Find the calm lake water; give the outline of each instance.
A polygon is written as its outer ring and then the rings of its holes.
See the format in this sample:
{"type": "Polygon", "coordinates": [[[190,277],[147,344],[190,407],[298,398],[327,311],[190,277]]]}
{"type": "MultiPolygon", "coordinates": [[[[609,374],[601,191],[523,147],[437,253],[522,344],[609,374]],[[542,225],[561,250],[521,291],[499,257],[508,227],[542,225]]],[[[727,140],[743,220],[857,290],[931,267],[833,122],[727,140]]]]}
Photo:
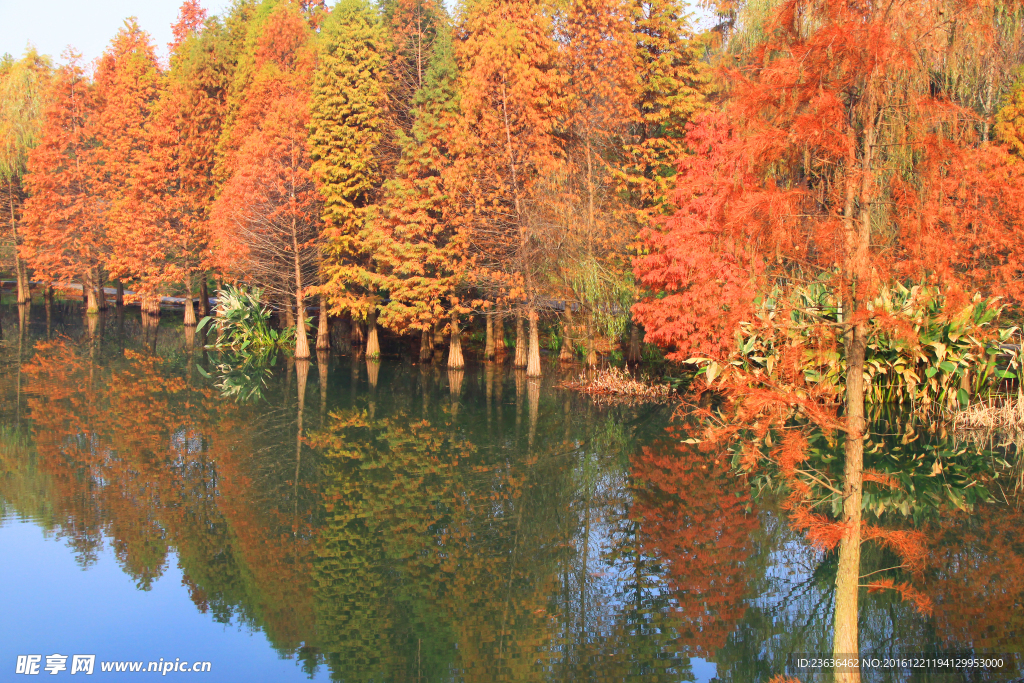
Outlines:
{"type": "MultiPolygon", "coordinates": [[[[107,315],[90,335],[78,307],[54,307],[49,318],[38,303],[23,334],[15,307],[0,306],[0,438],[0,681],[15,680],[18,655],[49,655],[71,656],[95,654],[95,678],[116,680],[127,674],[100,672],[100,662],[209,661],[209,674],[168,672],[167,680],[254,681],[764,681],[786,670],[790,653],[829,653],[835,557],[810,547],[760,485],[730,472],[726,458],[684,444],[667,408],[608,406],[557,388],[554,368],[538,383],[506,368],[474,366],[459,374],[396,355],[374,364],[339,356],[298,364],[280,357],[274,366],[226,373],[216,357],[188,349],[184,330],[166,313],[155,340],[134,311],[107,315]]],[[[918,583],[935,604],[928,616],[890,592],[865,594],[861,614],[862,652],[882,656],[945,652],[1014,654],[1012,673],[871,672],[865,681],[1014,680],[1024,649],[1024,517],[1019,508],[990,502],[969,514],[947,511],[929,517],[929,567],[918,583]]],[[[892,556],[866,547],[865,572],[892,564],[892,556]]]]}

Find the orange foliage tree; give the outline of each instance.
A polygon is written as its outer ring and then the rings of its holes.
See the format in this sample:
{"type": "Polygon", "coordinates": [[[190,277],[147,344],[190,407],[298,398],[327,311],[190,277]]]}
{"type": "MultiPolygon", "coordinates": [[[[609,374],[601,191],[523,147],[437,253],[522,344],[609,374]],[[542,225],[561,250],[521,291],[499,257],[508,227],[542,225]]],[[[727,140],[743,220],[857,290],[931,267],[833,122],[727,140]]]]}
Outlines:
{"type": "Polygon", "coordinates": [[[459,33],[455,55],[461,71],[459,83],[460,116],[451,137],[454,157],[446,179],[453,201],[454,218],[465,235],[474,267],[471,283],[490,298],[508,297],[530,321],[529,357],[522,358],[523,340],[517,345],[517,360],[527,368],[528,375],[540,376],[537,300],[541,293],[538,270],[540,245],[535,227],[535,190],[543,177],[560,172],[563,158],[558,128],[565,111],[564,77],[557,69],[558,56],[550,21],[537,2],[530,0],[488,0],[473,4],[459,33]]]}
{"type": "MultiPolygon", "coordinates": [[[[58,69],[52,82],[38,146],[29,154],[25,184],[30,196],[24,202],[22,257],[43,277],[64,281],[81,280],[85,273],[98,272],[105,255],[105,243],[95,176],[90,161],[91,137],[87,130],[95,109],[92,91],[74,53],[66,53],[69,62],[58,69]]],[[[98,305],[93,294],[91,309],[98,310],[98,305]]]]}
{"type": "Polygon", "coordinates": [[[120,235],[118,257],[128,272],[145,274],[142,279],[163,283],[184,283],[186,295],[185,324],[194,326],[196,319],[192,298],[197,274],[205,283],[209,249],[209,215],[214,196],[213,170],[216,145],[220,134],[229,75],[222,30],[216,22],[200,33],[205,14],[193,0],[183,5],[179,21],[175,24],[171,66],[158,101],[154,106],[147,138],[149,153],[143,163],[128,203],[133,215],[146,218],[126,227],[130,234],[120,235]]]}
{"type": "MultiPolygon", "coordinates": [[[[458,106],[455,96],[456,71],[450,32],[442,27],[432,44],[430,61],[413,101],[411,133],[401,138],[402,154],[394,175],[385,185],[379,225],[383,233],[384,243],[375,256],[380,265],[391,300],[381,309],[382,324],[399,331],[418,330],[421,334],[421,354],[425,359],[431,352],[430,328],[434,323],[446,317],[446,306],[456,294],[463,272],[465,252],[462,236],[443,215],[448,198],[442,176],[449,166],[449,134],[458,106]]],[[[449,359],[449,367],[462,367],[457,311],[452,321],[452,353],[449,359]]]]}
{"type": "Polygon", "coordinates": [[[158,97],[162,78],[149,37],[133,18],[126,21],[99,62],[94,79],[95,114],[90,121],[89,131],[92,141],[89,158],[100,208],[98,220],[104,231],[99,242],[103,262],[89,274],[89,287],[101,306],[106,307],[101,288],[105,280],[104,268],[118,279],[134,278],[144,295],[154,295],[162,278],[163,260],[158,242],[139,238],[150,231],[150,218],[132,200],[133,189],[140,180],[149,151],[149,128],[151,116],[158,97]],[[139,253],[135,246],[141,247],[144,257],[132,260],[131,255],[139,253]]]}
{"type": "Polygon", "coordinates": [[[314,57],[309,42],[312,31],[297,6],[285,2],[273,9],[256,43],[254,57],[257,70],[229,135],[240,147],[230,155],[231,177],[224,183],[212,213],[221,262],[232,265],[234,273],[288,294],[284,304],[290,308],[293,300],[296,314],[296,358],[310,357],[305,321],[305,290],[314,282],[323,204],[315,186],[307,134],[310,119],[309,96],[314,57]]]}
{"type": "Polygon", "coordinates": [[[635,273],[656,295],[635,306],[635,314],[673,358],[706,357],[707,378],[731,393],[736,412],[718,436],[734,437],[742,424],[758,424],[746,449],[751,466],[765,453],[791,476],[806,458],[806,443],[798,431],[772,439],[767,435],[799,414],[829,431],[844,433],[844,472],[840,481],[829,483],[844,499],[841,520],[833,525],[795,504],[804,525],[819,529],[818,541],[839,545],[834,653],[858,653],[857,612],[862,524],[863,447],[866,428],[864,366],[872,331],[904,327],[869,304],[883,288],[899,281],[939,286],[952,302],[979,291],[1019,299],[1018,281],[1024,250],[1020,220],[1024,202],[1018,175],[1003,148],[979,145],[981,132],[954,93],[935,86],[934,72],[946,68],[940,47],[959,36],[984,34],[970,2],[948,6],[926,0],[906,0],[891,6],[783,2],[766,28],[767,37],[741,69],[727,73],[735,85],[726,113],[706,117],[690,130],[688,140],[702,154],[680,161],[675,215],[643,233],[648,254],[635,260],[635,273]],[[734,368],[734,335],[741,320],[754,321],[758,334],[775,339],[787,334],[794,343],[779,343],[784,359],[770,368],[754,362],[734,368]],[[839,299],[838,322],[805,310],[794,299],[794,288],[813,280],[839,299]],[[807,383],[805,364],[830,354],[842,355],[846,369],[842,395],[833,385],[807,383]],[[774,312],[755,317],[756,296],[770,297],[774,312]]]}

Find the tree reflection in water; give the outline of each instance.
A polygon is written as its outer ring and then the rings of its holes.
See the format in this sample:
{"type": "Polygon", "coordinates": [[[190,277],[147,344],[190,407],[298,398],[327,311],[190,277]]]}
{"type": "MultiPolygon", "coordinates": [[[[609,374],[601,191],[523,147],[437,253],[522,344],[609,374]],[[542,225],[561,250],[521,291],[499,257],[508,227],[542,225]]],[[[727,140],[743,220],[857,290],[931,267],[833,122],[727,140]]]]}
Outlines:
{"type": "MultiPolygon", "coordinates": [[[[0,435],[0,496],[7,507],[56,531],[85,566],[106,543],[142,591],[161,576],[173,551],[194,605],[216,620],[262,630],[280,654],[344,680],[503,680],[676,681],[697,679],[697,658],[716,662],[719,681],[764,681],[785,670],[788,653],[830,651],[835,556],[809,547],[766,494],[751,497],[751,483],[731,471],[727,459],[686,442],[682,425],[667,430],[668,414],[654,407],[598,407],[586,398],[560,392],[494,365],[452,373],[421,365],[317,357],[316,365],[281,362],[268,374],[261,399],[245,402],[222,396],[212,376],[215,360],[196,353],[178,328],[163,329],[154,355],[151,333],[129,317],[87,331],[67,323],[60,305],[52,305],[53,340],[15,337],[2,343],[4,427],[0,435]],[[308,388],[309,372],[317,372],[318,391],[308,388]]],[[[980,504],[974,513],[941,514],[928,520],[928,567],[920,587],[934,600],[934,614],[927,618],[888,592],[864,595],[860,625],[865,652],[896,653],[950,650],[1021,652],[1024,561],[1019,508],[980,504]]],[[[891,553],[865,548],[865,572],[893,564],[891,553]]]]}

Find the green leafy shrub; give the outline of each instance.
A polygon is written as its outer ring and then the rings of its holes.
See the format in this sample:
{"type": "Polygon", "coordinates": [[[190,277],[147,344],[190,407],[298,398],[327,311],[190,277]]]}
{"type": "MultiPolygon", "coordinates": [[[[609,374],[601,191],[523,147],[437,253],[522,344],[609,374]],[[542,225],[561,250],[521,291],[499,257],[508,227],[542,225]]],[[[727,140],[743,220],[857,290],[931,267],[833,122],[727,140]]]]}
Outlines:
{"type": "Polygon", "coordinates": [[[229,349],[246,356],[268,356],[274,350],[281,347],[288,347],[294,344],[295,330],[293,326],[280,332],[271,328],[270,324],[271,310],[262,303],[263,290],[257,288],[251,289],[229,286],[219,291],[213,315],[204,317],[197,326],[197,332],[209,323],[216,333],[216,341],[209,346],[213,348],[229,349]]]}

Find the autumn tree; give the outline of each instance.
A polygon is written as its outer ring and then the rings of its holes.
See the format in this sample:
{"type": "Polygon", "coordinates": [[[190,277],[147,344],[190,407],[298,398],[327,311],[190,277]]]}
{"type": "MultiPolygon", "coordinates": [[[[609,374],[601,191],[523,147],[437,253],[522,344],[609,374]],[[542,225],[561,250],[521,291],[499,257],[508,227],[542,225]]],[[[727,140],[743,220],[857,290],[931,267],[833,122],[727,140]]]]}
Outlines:
{"type": "Polygon", "coordinates": [[[572,322],[583,323],[587,364],[596,365],[595,333],[613,331],[620,314],[609,314],[612,310],[621,312],[633,302],[631,288],[626,280],[628,273],[626,254],[631,242],[630,233],[621,227],[630,217],[615,175],[622,156],[622,141],[628,137],[635,115],[632,108],[638,85],[631,5],[617,0],[579,0],[569,3],[559,30],[567,36],[560,55],[560,69],[565,76],[568,105],[565,126],[566,171],[549,199],[555,216],[550,225],[558,226],[546,242],[560,247],[548,257],[568,289],[569,300],[580,303],[575,316],[566,310],[564,344],[572,344],[572,322]]]}
{"type": "Polygon", "coordinates": [[[675,163],[688,152],[683,139],[686,125],[696,113],[708,107],[707,97],[711,89],[711,75],[701,59],[701,44],[677,4],[663,0],[634,0],[631,6],[633,39],[635,43],[633,68],[637,79],[630,130],[624,142],[622,162],[617,170],[620,182],[634,212],[634,225],[640,228],[648,225],[652,217],[665,215],[672,211],[670,196],[674,189],[675,163]]]}
{"type": "Polygon", "coordinates": [[[39,141],[52,66],[48,58],[40,55],[33,49],[29,49],[21,59],[15,60],[7,55],[0,59],[0,180],[3,184],[5,218],[10,227],[10,242],[13,255],[12,263],[17,283],[17,301],[22,304],[30,300],[28,276],[25,262],[18,252],[20,241],[18,227],[25,195],[23,180],[26,172],[29,152],[39,141]]]}
{"type": "MultiPolygon", "coordinates": [[[[398,126],[404,133],[409,134],[414,124],[413,109],[417,106],[414,100],[425,83],[439,34],[447,27],[449,19],[443,5],[435,0],[392,0],[383,5],[383,19],[390,46],[387,56],[389,60],[389,111],[394,125],[398,126]]],[[[448,43],[450,51],[450,37],[442,39],[448,43]]]]}
{"type": "MultiPolygon", "coordinates": [[[[450,29],[441,27],[433,43],[430,62],[413,101],[411,133],[401,136],[402,155],[393,178],[386,182],[379,222],[383,244],[375,257],[385,278],[390,300],[381,310],[381,321],[385,326],[399,331],[416,330],[423,336],[423,349],[433,345],[428,338],[433,323],[446,317],[446,307],[457,291],[465,260],[464,245],[460,235],[443,213],[448,200],[442,177],[450,163],[448,137],[458,106],[455,89],[456,73],[450,29]]],[[[457,312],[451,330],[453,345],[449,366],[462,367],[459,339],[457,312]]]]}
{"type": "MultiPolygon", "coordinates": [[[[865,421],[865,358],[872,335],[900,324],[870,305],[882,288],[896,282],[925,283],[943,288],[952,301],[977,291],[1016,297],[1022,247],[1018,225],[1023,196],[1004,149],[978,145],[981,131],[960,121],[971,118],[953,90],[939,88],[934,74],[948,67],[941,49],[951,35],[978,34],[971,3],[942,7],[926,0],[909,0],[890,6],[783,2],[776,9],[764,40],[741,69],[727,72],[734,88],[727,113],[706,118],[690,130],[687,143],[700,154],[680,161],[675,198],[679,212],[643,233],[648,254],[636,260],[636,273],[647,287],[662,294],[638,304],[633,311],[673,358],[706,357],[723,363],[705,363],[712,381],[730,361],[738,323],[751,320],[762,335],[784,335],[801,328],[804,341],[782,345],[786,352],[774,367],[741,364],[716,381],[731,394],[735,420],[717,433],[724,438],[757,421],[745,451],[749,467],[766,455],[793,477],[806,457],[806,436],[782,427],[796,415],[845,438],[843,476],[828,484],[842,496],[842,513],[835,523],[794,502],[796,518],[822,545],[839,548],[833,650],[838,655],[858,653],[857,619],[861,542],[871,536],[862,523],[865,421]],[[838,298],[838,321],[801,307],[795,289],[812,279],[838,298]],[[808,382],[804,366],[827,354],[841,356],[846,367],[842,387],[808,382]],[[754,317],[757,294],[769,297],[776,312],[754,317]],[[787,436],[762,441],[774,427],[787,436]]],[[[837,673],[839,680],[858,680],[859,673],[837,673]]],[[[811,488],[796,486],[798,496],[811,488]]]]}
{"type": "Polygon", "coordinates": [[[365,319],[368,327],[367,356],[373,359],[379,355],[376,321],[381,283],[371,258],[380,240],[370,213],[377,200],[382,182],[379,153],[386,134],[387,86],[388,65],[384,29],[372,7],[363,0],[342,0],[334,8],[324,25],[318,44],[318,64],[314,77],[311,109],[310,146],[314,160],[314,169],[324,201],[324,262],[322,268],[322,304],[328,303],[334,312],[350,312],[356,319],[365,319]]]}
{"type": "MultiPolygon", "coordinates": [[[[466,236],[469,253],[475,264],[471,282],[485,298],[510,300],[530,324],[528,358],[523,358],[530,376],[540,376],[538,301],[543,292],[539,269],[540,244],[534,223],[541,217],[536,205],[538,184],[545,178],[560,172],[564,162],[558,128],[565,113],[564,76],[557,71],[558,57],[549,15],[533,0],[488,0],[472,4],[458,34],[456,57],[460,68],[459,87],[460,115],[452,134],[453,161],[445,180],[453,201],[453,218],[466,236]]],[[[526,346],[521,337],[516,352],[526,346]]]]}
{"type": "MultiPolygon", "coordinates": [[[[142,225],[131,226],[130,234],[119,234],[120,254],[132,272],[148,272],[150,277],[165,283],[184,283],[186,295],[185,324],[190,325],[196,322],[192,300],[197,275],[205,284],[207,264],[210,260],[208,223],[215,190],[213,171],[216,147],[220,134],[230,70],[230,62],[223,27],[213,20],[200,32],[205,15],[195,2],[186,2],[175,25],[171,67],[154,109],[148,132],[149,153],[143,164],[129,201],[133,214],[148,217],[142,225]]],[[[205,287],[200,286],[200,294],[205,297],[205,287]]]]}
{"type": "MultiPolygon", "coordinates": [[[[68,282],[82,279],[85,273],[98,272],[104,262],[106,247],[95,175],[91,163],[92,138],[88,131],[95,109],[93,94],[74,53],[66,53],[69,62],[58,69],[50,87],[38,146],[29,153],[24,183],[29,195],[24,204],[22,227],[23,244],[19,252],[41,277],[68,282]]],[[[93,294],[90,309],[98,311],[98,303],[93,294]]]]}
{"type": "Polygon", "coordinates": [[[1005,104],[997,113],[994,128],[995,138],[1000,144],[1005,146],[1012,155],[1018,158],[1024,157],[1024,87],[1019,83],[1010,93],[1005,104]]]}
{"type": "Polygon", "coordinates": [[[102,263],[87,273],[89,288],[101,307],[106,307],[102,290],[106,270],[119,279],[135,278],[144,297],[156,295],[161,279],[163,263],[159,253],[143,262],[133,262],[124,246],[136,243],[135,237],[149,228],[150,217],[131,202],[133,189],[140,180],[149,151],[149,129],[151,116],[158,97],[162,78],[149,35],[141,30],[135,18],[129,18],[99,62],[94,78],[95,113],[88,128],[92,143],[89,159],[100,209],[99,219],[104,233],[98,242],[102,250],[102,263]]]}
{"type": "Polygon", "coordinates": [[[234,129],[228,135],[241,142],[240,148],[230,156],[231,175],[222,188],[213,209],[215,239],[223,262],[233,264],[234,272],[287,295],[283,303],[290,308],[294,300],[296,320],[296,359],[310,357],[305,321],[306,291],[315,277],[322,211],[311,168],[312,161],[306,131],[309,124],[309,86],[314,65],[310,28],[298,6],[284,2],[276,6],[266,22],[255,46],[256,73],[248,89],[251,96],[239,110],[234,129]]]}

